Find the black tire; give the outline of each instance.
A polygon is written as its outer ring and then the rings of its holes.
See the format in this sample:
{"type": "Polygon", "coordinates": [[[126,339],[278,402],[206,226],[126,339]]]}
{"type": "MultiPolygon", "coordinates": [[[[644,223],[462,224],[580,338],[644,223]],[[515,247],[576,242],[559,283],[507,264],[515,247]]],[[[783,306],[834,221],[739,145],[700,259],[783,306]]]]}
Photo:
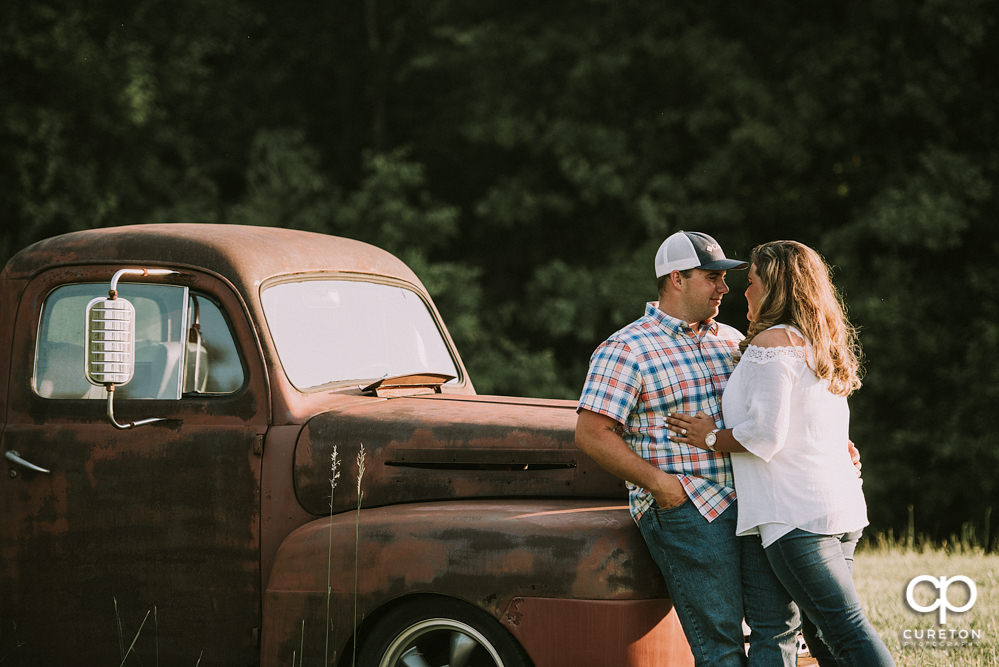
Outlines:
{"type": "Polygon", "coordinates": [[[513,636],[492,616],[469,604],[449,598],[422,598],[401,604],[379,620],[361,644],[358,657],[358,667],[531,667],[531,662],[513,636]]]}

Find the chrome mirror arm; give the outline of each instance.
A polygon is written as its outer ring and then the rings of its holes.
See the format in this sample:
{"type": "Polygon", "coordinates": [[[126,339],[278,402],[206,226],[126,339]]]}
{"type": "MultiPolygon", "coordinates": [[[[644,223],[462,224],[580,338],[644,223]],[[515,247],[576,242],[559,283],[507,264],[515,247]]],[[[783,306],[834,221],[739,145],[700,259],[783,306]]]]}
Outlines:
{"type": "Polygon", "coordinates": [[[167,418],[149,418],[128,422],[124,424],[118,422],[115,418],[113,408],[114,384],[106,384],[107,394],[107,416],[111,424],[116,428],[122,430],[127,430],[139,426],[160,421],[165,421],[167,418]]]}
{"type": "Polygon", "coordinates": [[[168,275],[179,274],[179,272],[169,269],[120,269],[112,277],[109,290],[109,298],[113,299],[117,298],[117,285],[120,278],[125,275],[144,276],[164,276],[168,275]]]}
{"type": "Polygon", "coordinates": [[[86,309],[86,334],[85,377],[92,384],[105,387],[107,392],[107,418],[114,427],[123,430],[164,420],[167,418],[150,418],[121,423],[115,419],[113,402],[115,386],[127,384],[132,378],[135,368],[134,354],[135,336],[135,309],[129,300],[118,296],[118,282],[124,276],[156,276],[179,275],[178,271],[167,269],[125,268],[114,272],[106,298],[97,297],[88,303],[86,309]]]}

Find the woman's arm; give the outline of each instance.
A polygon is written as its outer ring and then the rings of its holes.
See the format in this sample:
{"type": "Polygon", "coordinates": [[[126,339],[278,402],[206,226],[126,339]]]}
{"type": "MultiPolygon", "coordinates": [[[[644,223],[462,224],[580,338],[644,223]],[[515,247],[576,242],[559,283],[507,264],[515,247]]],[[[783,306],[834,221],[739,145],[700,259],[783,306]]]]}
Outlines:
{"type": "Polygon", "coordinates": [[[695,416],[679,414],[672,414],[667,416],[667,423],[674,434],[670,440],[686,444],[706,450],[722,452],[743,452],[748,451],[735,438],[732,433],[732,429],[722,429],[716,430],[714,419],[702,412],[698,412],[695,416]],[[708,434],[714,431],[716,436],[714,447],[709,447],[706,442],[708,434]]]}

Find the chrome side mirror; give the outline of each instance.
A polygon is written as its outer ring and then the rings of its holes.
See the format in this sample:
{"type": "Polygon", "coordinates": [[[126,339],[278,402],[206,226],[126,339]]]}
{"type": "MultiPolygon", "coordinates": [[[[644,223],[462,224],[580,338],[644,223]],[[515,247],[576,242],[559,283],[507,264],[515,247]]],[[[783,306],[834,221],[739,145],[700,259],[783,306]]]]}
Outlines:
{"type": "Polygon", "coordinates": [[[135,310],[131,302],[118,296],[117,285],[120,278],[125,275],[152,276],[164,276],[178,273],[168,269],[122,269],[114,273],[107,298],[99,297],[90,301],[86,308],[86,331],[85,376],[91,384],[105,387],[107,391],[107,415],[112,425],[119,429],[126,429],[163,420],[163,418],[150,418],[121,424],[114,418],[113,399],[115,386],[126,384],[133,378],[135,367],[135,310]]]}
{"type": "Polygon", "coordinates": [[[127,384],[132,378],[134,371],[135,310],[132,304],[126,299],[115,296],[106,298],[97,297],[89,302],[86,309],[87,314],[86,335],[87,340],[86,355],[86,377],[91,384],[102,386],[127,384]]]}

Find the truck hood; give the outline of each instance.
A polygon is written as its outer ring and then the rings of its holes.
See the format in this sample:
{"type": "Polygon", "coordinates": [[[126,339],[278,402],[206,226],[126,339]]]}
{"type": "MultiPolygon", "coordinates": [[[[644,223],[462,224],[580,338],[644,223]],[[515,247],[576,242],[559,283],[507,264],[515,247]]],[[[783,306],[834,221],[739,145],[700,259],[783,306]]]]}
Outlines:
{"type": "Polygon", "coordinates": [[[376,397],[313,417],[303,428],[297,441],[294,459],[294,476],[298,501],[312,514],[323,515],[357,508],[359,491],[365,508],[395,503],[463,498],[512,497],[582,497],[624,500],[624,484],[601,468],[574,446],[575,402],[490,396],[431,395],[391,398],[376,397]],[[358,470],[363,446],[363,473],[358,470]]]}

